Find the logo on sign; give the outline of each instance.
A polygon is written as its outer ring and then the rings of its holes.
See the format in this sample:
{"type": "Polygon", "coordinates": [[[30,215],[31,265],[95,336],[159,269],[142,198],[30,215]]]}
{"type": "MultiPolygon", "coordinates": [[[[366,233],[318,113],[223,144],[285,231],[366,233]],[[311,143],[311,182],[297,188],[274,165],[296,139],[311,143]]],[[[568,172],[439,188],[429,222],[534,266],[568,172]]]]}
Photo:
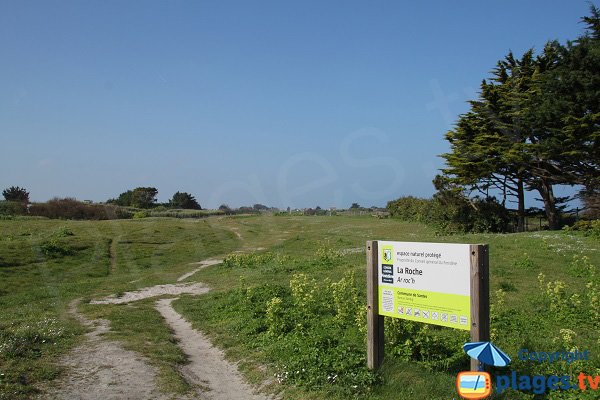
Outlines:
{"type": "Polygon", "coordinates": [[[383,257],[384,261],[389,262],[392,260],[392,250],[390,249],[384,249],[383,252],[383,257]]]}

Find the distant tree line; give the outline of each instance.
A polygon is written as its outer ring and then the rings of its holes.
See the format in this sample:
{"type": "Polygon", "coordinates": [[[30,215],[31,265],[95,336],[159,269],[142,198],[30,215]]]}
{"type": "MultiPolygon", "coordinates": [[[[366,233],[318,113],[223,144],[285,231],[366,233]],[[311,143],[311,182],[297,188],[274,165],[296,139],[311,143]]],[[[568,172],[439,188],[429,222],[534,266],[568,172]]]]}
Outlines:
{"type": "Polygon", "coordinates": [[[223,204],[219,206],[218,210],[222,212],[226,215],[245,214],[259,214],[265,212],[277,212],[278,210],[277,208],[269,207],[265,205],[257,203],[252,206],[241,206],[238,208],[233,208],[226,204],[223,204]]]}
{"type": "Polygon", "coordinates": [[[218,210],[208,211],[203,210],[194,196],[186,192],[177,191],[167,203],[157,203],[158,190],[153,187],[139,187],[125,191],[116,198],[107,200],[106,204],[97,204],[79,201],[73,198],[54,198],[46,202],[29,204],[29,193],[26,189],[16,186],[12,186],[2,191],[5,201],[0,201],[0,217],[24,215],[51,218],[100,220],[113,219],[155,217],[201,218],[213,215],[256,214],[266,212],[275,212],[279,210],[258,203],[251,206],[244,206],[237,208],[232,208],[224,204],[220,206],[218,210]]]}
{"type": "Polygon", "coordinates": [[[174,208],[198,210],[202,209],[200,205],[192,195],[186,192],[176,192],[168,203],[158,204],[156,197],[158,194],[158,190],[153,187],[138,187],[122,193],[115,199],[106,200],[108,204],[114,204],[125,207],[132,207],[145,209],[149,209],[157,206],[161,206],[169,208],[174,208]]]}
{"type": "MultiPolygon", "coordinates": [[[[201,210],[201,206],[191,194],[184,192],[176,192],[168,203],[162,204],[157,204],[156,199],[158,192],[157,188],[147,187],[140,187],[121,193],[117,199],[111,199],[105,204],[93,204],[89,202],[82,202],[70,197],[62,198],[54,198],[46,202],[35,203],[31,204],[29,200],[29,193],[26,189],[16,186],[12,186],[2,191],[5,200],[0,202],[0,216],[12,216],[25,215],[52,218],[97,220],[131,218],[135,215],[136,209],[149,209],[158,207],[172,209],[201,210]]],[[[200,215],[208,216],[209,213],[200,215]]]]}

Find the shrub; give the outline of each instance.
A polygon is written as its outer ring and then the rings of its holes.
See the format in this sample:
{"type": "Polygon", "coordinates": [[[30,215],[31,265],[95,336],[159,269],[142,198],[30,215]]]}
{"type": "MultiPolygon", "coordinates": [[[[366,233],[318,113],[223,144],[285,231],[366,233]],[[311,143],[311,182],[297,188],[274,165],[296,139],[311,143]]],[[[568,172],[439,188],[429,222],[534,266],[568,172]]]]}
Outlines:
{"type": "Polygon", "coordinates": [[[514,262],[514,266],[521,269],[532,269],[536,266],[535,265],[527,253],[524,253],[522,258],[514,262]]]}
{"type": "Polygon", "coordinates": [[[248,254],[238,254],[234,253],[226,256],[223,260],[223,264],[227,267],[234,268],[234,267],[243,268],[250,268],[259,267],[274,260],[277,260],[279,264],[280,255],[276,257],[273,253],[266,253],[258,254],[254,253],[248,254]]]}
{"type": "Polygon", "coordinates": [[[337,250],[332,247],[328,242],[324,242],[317,248],[316,255],[317,261],[320,265],[325,266],[331,266],[336,265],[340,262],[342,258],[342,254],[337,250]]]}
{"type": "Polygon", "coordinates": [[[414,222],[422,222],[426,223],[431,222],[430,210],[432,203],[432,199],[424,199],[411,196],[407,196],[388,202],[387,207],[391,215],[402,220],[414,222]]]}
{"type": "Polygon", "coordinates": [[[431,199],[416,198],[411,196],[401,198],[388,202],[387,207],[392,217],[398,218],[406,221],[426,223],[436,227],[439,232],[443,234],[473,232],[504,232],[508,230],[510,218],[507,210],[494,198],[490,197],[483,199],[477,197],[470,199],[457,192],[447,190],[439,192],[431,199]]]}
{"type": "Polygon", "coordinates": [[[138,219],[147,218],[149,215],[147,211],[141,210],[143,211],[138,211],[133,214],[133,219],[138,219]]]}
{"type": "Polygon", "coordinates": [[[172,209],[168,209],[159,206],[159,207],[153,209],[148,211],[150,217],[156,217],[179,218],[204,218],[213,215],[221,215],[225,214],[219,210],[208,211],[210,210],[194,210],[172,209]]]}
{"type": "Polygon", "coordinates": [[[41,244],[40,248],[43,253],[47,256],[52,258],[64,256],[73,254],[73,249],[67,244],[63,243],[59,241],[55,238],[52,238],[47,241],[41,244]]]}
{"type": "Polygon", "coordinates": [[[22,215],[26,214],[27,210],[26,204],[22,202],[12,201],[0,201],[0,215],[7,216],[22,215]]]}
{"type": "Polygon", "coordinates": [[[595,220],[589,221],[585,220],[581,220],[570,226],[566,226],[562,229],[569,232],[578,231],[576,232],[581,232],[586,236],[596,237],[600,238],[600,220],[595,220]]]}
{"type": "Polygon", "coordinates": [[[319,281],[302,273],[294,275],[290,281],[289,290],[271,298],[266,304],[266,312],[267,336],[277,337],[277,341],[269,340],[268,355],[279,362],[275,376],[280,383],[291,382],[297,385],[312,388],[334,385],[349,396],[367,392],[378,377],[366,368],[364,345],[365,307],[360,298],[353,273],[346,274],[340,281],[333,283],[329,280],[319,281]],[[361,318],[355,318],[359,313],[361,318]]]}
{"type": "Polygon", "coordinates": [[[267,302],[266,313],[266,322],[269,334],[278,337],[289,332],[292,328],[292,324],[286,314],[288,309],[280,297],[274,297],[267,302]]]}
{"type": "Polygon", "coordinates": [[[30,206],[29,214],[33,216],[40,216],[55,219],[95,220],[100,220],[124,218],[130,218],[131,213],[117,206],[111,205],[89,204],[84,203],[72,198],[55,198],[45,203],[36,203],[30,206]]]}
{"type": "Polygon", "coordinates": [[[57,237],[61,237],[74,236],[74,234],[69,228],[65,226],[62,226],[53,234],[57,237]]]}
{"type": "Polygon", "coordinates": [[[571,274],[577,277],[583,277],[587,278],[592,277],[596,275],[596,269],[594,265],[590,262],[589,257],[585,256],[581,257],[575,254],[571,263],[570,264],[570,270],[571,274]]]}
{"type": "Polygon", "coordinates": [[[468,333],[448,328],[399,319],[385,317],[386,346],[387,352],[405,361],[418,361],[424,366],[432,370],[457,371],[466,367],[466,360],[461,346],[468,341],[468,333]]]}
{"type": "Polygon", "coordinates": [[[545,302],[548,308],[556,318],[564,322],[570,322],[572,325],[576,320],[582,325],[590,324],[597,329],[600,325],[600,280],[597,275],[596,267],[584,260],[585,268],[588,272],[586,276],[587,280],[585,292],[581,294],[572,292],[569,287],[565,282],[559,280],[547,282],[544,273],[538,274],[538,281],[541,292],[541,297],[545,302]]]}

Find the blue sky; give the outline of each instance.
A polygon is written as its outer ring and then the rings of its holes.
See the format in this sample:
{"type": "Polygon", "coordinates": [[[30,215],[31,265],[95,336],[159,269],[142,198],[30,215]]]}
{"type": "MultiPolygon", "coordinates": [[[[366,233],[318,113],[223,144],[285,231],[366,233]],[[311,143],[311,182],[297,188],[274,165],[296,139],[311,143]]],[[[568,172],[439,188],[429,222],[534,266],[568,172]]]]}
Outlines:
{"type": "Polygon", "coordinates": [[[44,201],[56,196],[103,201],[138,185],[158,187],[160,201],[167,201],[176,190],[193,193],[203,207],[236,206],[258,203],[281,207],[347,207],[354,201],[366,206],[383,204],[402,195],[430,196],[433,192],[431,181],[443,164],[438,155],[448,150],[444,135],[477,92],[481,80],[510,49],[519,54],[531,47],[540,49],[548,39],[573,40],[584,30],[579,18],[589,13],[587,1],[420,2],[382,1],[5,1],[0,3],[0,187],[16,185],[28,188],[34,201],[44,201]]]}

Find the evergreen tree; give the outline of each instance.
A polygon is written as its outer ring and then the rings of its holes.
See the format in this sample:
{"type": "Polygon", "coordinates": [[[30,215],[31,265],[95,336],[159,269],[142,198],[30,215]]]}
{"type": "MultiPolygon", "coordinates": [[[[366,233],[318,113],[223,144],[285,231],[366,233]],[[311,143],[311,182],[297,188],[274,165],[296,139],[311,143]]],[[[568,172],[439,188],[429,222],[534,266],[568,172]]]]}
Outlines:
{"type": "Polygon", "coordinates": [[[158,189],[151,187],[138,187],[133,190],[131,197],[131,205],[135,207],[142,208],[151,208],[156,202],[156,197],[158,193],[158,189]]]}
{"type": "Polygon", "coordinates": [[[158,193],[158,189],[151,187],[140,187],[121,193],[117,199],[111,199],[106,202],[116,204],[124,207],[125,206],[143,208],[151,208],[156,202],[156,197],[158,193]]]}
{"type": "Polygon", "coordinates": [[[24,188],[16,186],[12,186],[2,191],[2,193],[6,201],[11,201],[28,204],[29,202],[29,192],[24,188]]]}
{"type": "Polygon", "coordinates": [[[451,177],[453,182],[484,192],[493,187],[501,190],[503,194],[517,197],[521,228],[524,211],[524,190],[537,190],[543,202],[549,226],[553,230],[559,227],[559,199],[554,196],[554,185],[590,185],[598,179],[599,157],[598,138],[600,134],[600,12],[592,5],[590,17],[582,18],[588,26],[588,32],[577,40],[564,46],[550,41],[539,56],[535,57],[531,49],[518,60],[510,53],[498,63],[491,79],[482,83],[479,100],[471,102],[471,110],[460,117],[455,129],[445,135],[451,146],[451,152],[443,155],[447,164],[444,173],[451,177]]]}
{"type": "Polygon", "coordinates": [[[503,60],[499,61],[490,81],[482,81],[480,95],[478,100],[470,102],[471,110],[460,117],[455,129],[446,134],[446,139],[451,143],[451,152],[442,155],[446,160],[447,168],[443,170],[445,174],[452,177],[451,182],[480,192],[488,198],[490,189],[498,189],[502,195],[502,205],[506,204],[507,197],[516,197],[518,206],[518,230],[522,231],[524,227],[525,206],[524,199],[524,182],[527,176],[527,162],[525,151],[528,129],[524,126],[520,113],[523,108],[524,99],[531,85],[532,76],[535,70],[534,64],[533,51],[529,49],[519,61],[510,52],[503,60]]]}
{"type": "Polygon", "coordinates": [[[170,201],[170,206],[175,208],[190,209],[200,210],[201,208],[200,204],[197,201],[191,194],[184,192],[179,192],[179,191],[175,193],[170,201]]]}

